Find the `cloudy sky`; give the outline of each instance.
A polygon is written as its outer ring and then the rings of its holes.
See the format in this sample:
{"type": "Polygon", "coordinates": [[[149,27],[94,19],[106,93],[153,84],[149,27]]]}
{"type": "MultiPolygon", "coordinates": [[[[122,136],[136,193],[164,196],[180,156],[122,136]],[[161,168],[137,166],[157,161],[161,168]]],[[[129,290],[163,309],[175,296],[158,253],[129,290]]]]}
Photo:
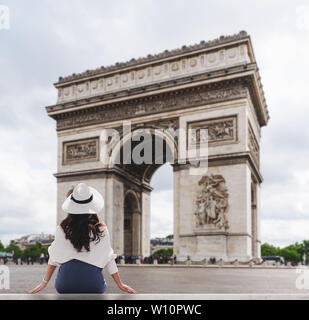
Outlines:
{"type": "MultiPolygon", "coordinates": [[[[168,0],[123,0],[115,1],[93,0],[89,1],[81,0],[62,1],[58,0],[0,0],[0,4],[10,8],[10,29],[0,31],[0,237],[6,245],[10,239],[31,233],[53,233],[56,221],[56,181],[52,175],[56,170],[56,142],[55,121],[47,117],[44,107],[56,103],[56,91],[52,85],[59,77],[114,63],[191,44],[246,30],[251,36],[263,83],[271,118],[268,127],[262,129],[261,168],[264,179],[261,192],[262,240],[281,246],[309,238],[309,169],[308,165],[309,153],[308,59],[309,53],[309,6],[306,1],[281,1],[168,0]]],[[[152,236],[172,233],[172,171],[170,165],[164,165],[155,175],[152,182],[155,189],[152,196],[152,236]],[[169,222],[161,226],[162,217],[169,222]]]]}

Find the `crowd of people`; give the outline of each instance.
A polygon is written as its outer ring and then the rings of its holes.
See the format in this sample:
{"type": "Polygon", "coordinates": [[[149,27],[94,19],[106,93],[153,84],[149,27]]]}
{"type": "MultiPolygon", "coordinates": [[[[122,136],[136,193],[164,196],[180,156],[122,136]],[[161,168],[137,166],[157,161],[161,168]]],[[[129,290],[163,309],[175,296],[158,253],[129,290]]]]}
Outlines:
{"type": "MultiPolygon", "coordinates": [[[[137,260],[139,260],[139,263],[144,264],[154,264],[154,260],[157,260],[158,265],[159,264],[167,264],[172,262],[176,262],[176,256],[171,257],[165,256],[160,256],[156,257],[151,255],[146,257],[140,256],[117,256],[116,261],[116,263],[120,264],[122,259],[125,261],[125,264],[137,264],[137,260]]],[[[35,263],[43,264],[48,263],[49,257],[43,253],[42,252],[39,258],[29,257],[19,257],[19,258],[12,256],[14,257],[7,256],[2,258],[0,262],[1,263],[6,264],[10,261],[17,265],[32,265],[35,263]]]]}
{"type": "MultiPolygon", "coordinates": [[[[121,263],[121,259],[125,260],[125,264],[136,264],[138,259],[139,260],[141,264],[153,264],[156,259],[158,264],[172,264],[170,263],[176,264],[177,259],[176,255],[170,256],[152,256],[152,255],[147,257],[139,256],[118,256],[116,260],[117,263],[121,263]]],[[[217,261],[216,257],[212,257],[208,260],[210,264],[215,264],[218,262],[217,261]]],[[[187,256],[187,260],[191,260],[190,256],[187,256]]]]}
{"type": "MultiPolygon", "coordinates": [[[[156,264],[176,264],[177,259],[176,255],[170,256],[155,256],[151,255],[146,257],[142,256],[129,256],[121,255],[116,257],[116,263],[120,264],[124,262],[120,261],[123,259],[125,264],[138,264],[136,263],[145,264],[154,264],[156,259],[156,264]]],[[[40,258],[27,257],[17,258],[13,256],[12,258],[8,257],[1,258],[3,264],[7,264],[9,260],[17,265],[21,265],[25,264],[28,265],[32,265],[35,263],[43,264],[48,263],[49,258],[48,254],[41,253],[40,258]]],[[[216,257],[211,257],[208,261],[212,264],[216,264],[216,257]]],[[[187,259],[190,260],[190,256],[188,256],[187,259]]]]}
{"type": "Polygon", "coordinates": [[[157,262],[159,264],[167,264],[175,261],[176,260],[176,256],[171,257],[165,256],[157,256],[159,257],[154,256],[150,255],[152,256],[143,257],[145,256],[126,256],[122,255],[124,256],[119,256],[115,259],[117,263],[121,263],[121,260],[124,260],[125,264],[136,264],[138,259],[141,264],[153,264],[155,259],[157,262]]]}
{"type": "MultiPolygon", "coordinates": [[[[176,255],[170,256],[155,256],[151,255],[146,257],[142,256],[135,256],[121,255],[116,257],[116,263],[119,264],[155,264],[153,263],[162,264],[176,264],[177,259],[176,255]]],[[[0,264],[6,264],[10,261],[17,265],[32,265],[35,263],[43,264],[48,263],[49,258],[48,254],[41,253],[39,258],[27,257],[22,257],[18,258],[9,255],[4,257],[0,258],[0,264]]],[[[217,261],[216,257],[209,257],[209,264],[216,264],[217,261]]],[[[187,260],[190,260],[190,256],[187,256],[187,260]]]]}

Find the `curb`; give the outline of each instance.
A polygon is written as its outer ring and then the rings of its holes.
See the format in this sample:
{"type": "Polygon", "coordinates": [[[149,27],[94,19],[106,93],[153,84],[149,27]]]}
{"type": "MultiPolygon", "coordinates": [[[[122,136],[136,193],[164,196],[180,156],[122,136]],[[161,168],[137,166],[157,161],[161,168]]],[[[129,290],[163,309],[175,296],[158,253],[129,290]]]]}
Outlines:
{"type": "Polygon", "coordinates": [[[133,267],[142,268],[158,268],[156,267],[163,268],[210,268],[219,269],[223,268],[230,269],[273,269],[271,270],[280,269],[286,270],[291,269],[297,269],[298,267],[294,266],[296,267],[290,266],[292,267],[284,266],[253,266],[251,267],[246,265],[242,266],[238,265],[239,266],[229,265],[222,265],[224,266],[216,265],[177,265],[157,264],[159,265],[145,264],[117,264],[118,267],[122,267],[135,268],[133,267]]]}

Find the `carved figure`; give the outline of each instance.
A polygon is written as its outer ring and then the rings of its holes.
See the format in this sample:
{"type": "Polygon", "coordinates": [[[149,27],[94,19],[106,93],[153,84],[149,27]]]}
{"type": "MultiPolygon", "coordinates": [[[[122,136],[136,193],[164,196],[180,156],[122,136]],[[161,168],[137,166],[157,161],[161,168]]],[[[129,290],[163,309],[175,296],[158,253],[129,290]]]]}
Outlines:
{"type": "Polygon", "coordinates": [[[228,211],[228,194],[227,189],[225,185],[225,179],[220,175],[212,175],[208,176],[203,176],[199,182],[199,184],[202,188],[199,193],[196,200],[196,210],[194,214],[195,216],[196,227],[202,226],[206,224],[213,224],[220,229],[225,228],[223,229],[228,229],[228,221],[226,215],[228,211]]]}

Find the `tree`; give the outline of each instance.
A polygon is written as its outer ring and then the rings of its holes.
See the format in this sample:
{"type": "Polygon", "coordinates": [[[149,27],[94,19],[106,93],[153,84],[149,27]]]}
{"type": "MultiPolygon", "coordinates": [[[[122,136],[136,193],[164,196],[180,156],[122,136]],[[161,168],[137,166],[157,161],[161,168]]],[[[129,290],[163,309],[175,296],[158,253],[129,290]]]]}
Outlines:
{"type": "Polygon", "coordinates": [[[0,239],[0,252],[4,252],[5,250],[5,248],[0,239]]]}
{"type": "Polygon", "coordinates": [[[267,243],[265,243],[261,245],[261,255],[264,256],[279,256],[280,254],[279,255],[280,248],[274,246],[267,243]]]}
{"type": "Polygon", "coordinates": [[[280,250],[280,256],[281,256],[287,261],[289,261],[294,265],[301,261],[301,256],[299,244],[295,243],[297,244],[291,245],[290,245],[281,249],[280,250]]]}
{"type": "Polygon", "coordinates": [[[306,256],[306,262],[308,265],[309,261],[309,240],[304,240],[302,244],[303,246],[303,254],[307,255],[306,256]]]}
{"type": "Polygon", "coordinates": [[[173,255],[173,248],[163,248],[158,250],[151,255],[154,257],[161,257],[159,256],[169,257],[173,255]]]}
{"type": "Polygon", "coordinates": [[[6,247],[5,250],[7,252],[12,252],[14,254],[14,258],[19,258],[21,257],[23,253],[21,249],[16,245],[11,243],[11,244],[6,247]]]}
{"type": "Polygon", "coordinates": [[[23,255],[25,258],[29,258],[29,257],[35,260],[39,258],[42,251],[42,244],[38,242],[35,243],[35,244],[28,247],[24,250],[23,255]]]}

